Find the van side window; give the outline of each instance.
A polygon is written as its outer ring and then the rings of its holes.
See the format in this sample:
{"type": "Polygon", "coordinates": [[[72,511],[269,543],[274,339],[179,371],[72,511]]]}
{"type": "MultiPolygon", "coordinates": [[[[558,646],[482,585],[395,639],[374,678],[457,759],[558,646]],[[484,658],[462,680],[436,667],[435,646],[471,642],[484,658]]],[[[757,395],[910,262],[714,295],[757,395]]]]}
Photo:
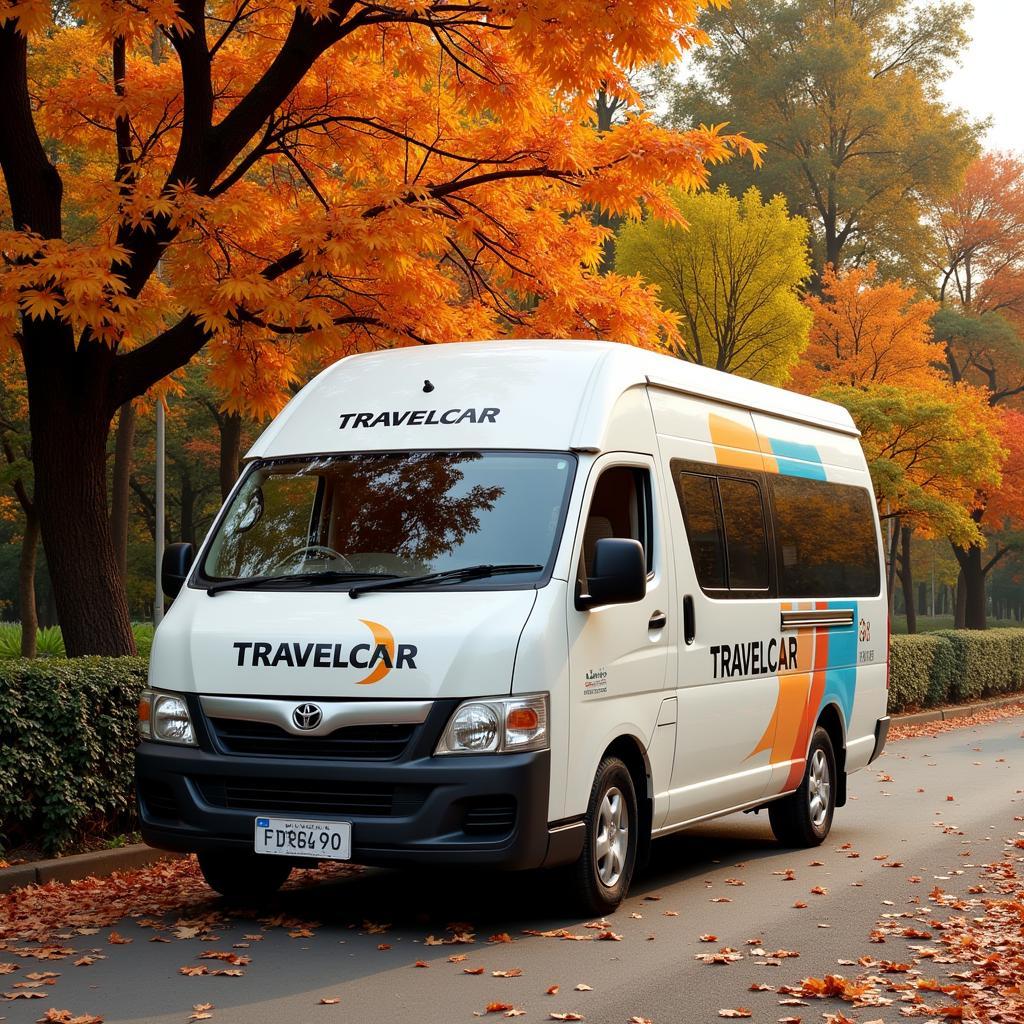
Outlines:
{"type": "Polygon", "coordinates": [[[778,550],[779,597],[875,597],[880,591],[879,559],[872,506],[873,498],[865,488],[789,476],[771,477],[771,484],[778,550]]]}
{"type": "Polygon", "coordinates": [[[770,584],[767,532],[760,488],[755,480],[677,471],[673,466],[679,499],[692,557],[700,586],[704,591],[715,591],[719,597],[746,596],[752,592],[768,591],[770,584]]]}
{"type": "Polygon", "coordinates": [[[648,572],[653,570],[653,544],[650,477],[647,470],[633,467],[619,466],[604,470],[594,489],[584,528],[583,542],[578,573],[579,580],[585,587],[597,540],[605,538],[637,539],[644,547],[648,572]]]}
{"type": "Polygon", "coordinates": [[[769,586],[768,544],[760,489],[754,481],[721,477],[718,481],[725,530],[729,585],[730,590],[766,590],[769,586]]]}

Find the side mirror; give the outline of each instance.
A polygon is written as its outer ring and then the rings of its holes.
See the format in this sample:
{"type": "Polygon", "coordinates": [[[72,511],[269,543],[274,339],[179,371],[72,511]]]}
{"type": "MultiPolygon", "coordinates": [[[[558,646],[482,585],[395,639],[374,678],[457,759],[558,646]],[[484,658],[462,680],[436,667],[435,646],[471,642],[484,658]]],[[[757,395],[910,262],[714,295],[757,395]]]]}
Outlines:
{"type": "Polygon", "coordinates": [[[164,594],[173,599],[178,595],[184,584],[195,555],[195,547],[190,543],[174,543],[166,547],[163,556],[161,566],[161,586],[164,594]]]}
{"type": "Polygon", "coordinates": [[[647,574],[646,559],[643,547],[637,540],[618,538],[603,538],[596,541],[591,568],[587,583],[589,593],[578,598],[577,605],[581,609],[601,605],[633,603],[646,597],[647,574]]]}

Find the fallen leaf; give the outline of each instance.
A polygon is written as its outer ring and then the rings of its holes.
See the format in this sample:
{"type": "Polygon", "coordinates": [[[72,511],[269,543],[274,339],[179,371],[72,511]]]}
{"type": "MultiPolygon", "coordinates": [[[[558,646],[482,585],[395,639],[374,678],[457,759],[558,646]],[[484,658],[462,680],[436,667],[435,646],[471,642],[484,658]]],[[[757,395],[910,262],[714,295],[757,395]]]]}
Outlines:
{"type": "Polygon", "coordinates": [[[596,937],[598,941],[621,941],[623,936],[610,930],[606,930],[599,933],[596,937]]]}
{"type": "Polygon", "coordinates": [[[513,968],[505,970],[492,971],[492,976],[502,978],[513,978],[522,976],[522,970],[518,968],[513,968]]]}
{"type": "Polygon", "coordinates": [[[584,983],[580,983],[575,986],[575,991],[593,991],[592,987],[584,983]]]}
{"type": "Polygon", "coordinates": [[[476,976],[483,975],[485,971],[485,967],[477,967],[475,968],[464,968],[463,973],[467,975],[472,975],[476,976]]]}
{"type": "Polygon", "coordinates": [[[752,1017],[752,1012],[745,1008],[736,1008],[734,1009],[721,1009],[717,1012],[719,1017],[728,1018],[748,1018],[752,1017]]]}
{"type": "Polygon", "coordinates": [[[510,935],[506,932],[491,935],[488,939],[488,943],[499,944],[510,943],[514,941],[510,935]]]}
{"type": "Polygon", "coordinates": [[[551,996],[557,995],[561,987],[557,984],[554,984],[548,987],[545,994],[551,996]]]}
{"type": "Polygon", "coordinates": [[[718,941],[718,936],[711,934],[704,934],[699,937],[701,942],[713,943],[718,941]]]}
{"type": "Polygon", "coordinates": [[[8,1000],[42,998],[46,998],[45,994],[37,991],[21,990],[3,993],[3,998],[8,1000]]]}
{"type": "Polygon", "coordinates": [[[583,1015],[575,1012],[570,1011],[563,1013],[551,1012],[548,1018],[560,1021],[582,1021],[585,1019],[583,1015]]]}
{"type": "Polygon", "coordinates": [[[447,962],[452,963],[458,963],[466,961],[468,958],[468,954],[455,954],[447,957],[447,962]]]}
{"type": "Polygon", "coordinates": [[[115,931],[111,931],[107,941],[111,944],[128,944],[132,942],[132,939],[124,937],[115,931]]]}
{"type": "Polygon", "coordinates": [[[491,1002],[485,1008],[485,1012],[490,1013],[505,1012],[513,1009],[512,1004],[497,1002],[491,1002]]]}
{"type": "Polygon", "coordinates": [[[422,960],[418,960],[412,965],[416,968],[429,968],[430,964],[427,962],[422,960]]]}
{"type": "Polygon", "coordinates": [[[319,1005],[337,1005],[341,1000],[337,997],[322,997],[319,1001],[319,1005]]]}

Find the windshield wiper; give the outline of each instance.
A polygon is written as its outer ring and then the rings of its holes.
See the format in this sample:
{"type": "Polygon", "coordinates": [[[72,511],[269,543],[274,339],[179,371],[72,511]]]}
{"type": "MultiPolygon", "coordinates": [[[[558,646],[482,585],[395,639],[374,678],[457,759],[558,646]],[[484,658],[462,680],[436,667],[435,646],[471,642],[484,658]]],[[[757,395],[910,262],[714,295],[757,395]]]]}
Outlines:
{"type": "Polygon", "coordinates": [[[538,564],[479,564],[456,569],[430,573],[417,576],[396,577],[357,585],[350,588],[348,592],[351,598],[356,598],[363,593],[379,590],[399,589],[416,586],[460,582],[505,574],[529,573],[542,571],[545,566],[538,564]]]}
{"type": "Polygon", "coordinates": [[[294,583],[305,585],[340,582],[355,579],[379,579],[383,582],[393,580],[394,574],[367,573],[335,570],[326,570],[317,572],[271,575],[262,575],[225,580],[210,584],[206,588],[207,594],[212,597],[223,591],[247,589],[269,584],[294,583]]]}

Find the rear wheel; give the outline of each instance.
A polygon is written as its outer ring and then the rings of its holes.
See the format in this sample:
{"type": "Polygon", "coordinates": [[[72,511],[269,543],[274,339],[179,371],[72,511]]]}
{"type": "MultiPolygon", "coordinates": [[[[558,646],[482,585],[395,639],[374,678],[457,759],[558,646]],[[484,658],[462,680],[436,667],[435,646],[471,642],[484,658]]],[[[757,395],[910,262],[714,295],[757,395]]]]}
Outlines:
{"type": "Polygon", "coordinates": [[[631,776],[625,764],[617,757],[607,757],[601,763],[595,776],[585,821],[586,831],[584,849],[573,870],[577,902],[586,913],[602,916],[615,910],[628,891],[637,856],[639,818],[636,796],[631,776]]]}
{"type": "Polygon", "coordinates": [[[769,805],[770,824],[777,840],[783,845],[797,847],[811,847],[820,845],[829,834],[835,809],[837,775],[835,753],[827,730],[817,727],[812,738],[803,779],[796,792],[769,805]]]}
{"type": "Polygon", "coordinates": [[[256,904],[266,901],[276,893],[288,878],[292,865],[285,859],[248,853],[229,853],[217,851],[198,854],[199,865],[205,880],[214,890],[232,902],[256,904]]]}

